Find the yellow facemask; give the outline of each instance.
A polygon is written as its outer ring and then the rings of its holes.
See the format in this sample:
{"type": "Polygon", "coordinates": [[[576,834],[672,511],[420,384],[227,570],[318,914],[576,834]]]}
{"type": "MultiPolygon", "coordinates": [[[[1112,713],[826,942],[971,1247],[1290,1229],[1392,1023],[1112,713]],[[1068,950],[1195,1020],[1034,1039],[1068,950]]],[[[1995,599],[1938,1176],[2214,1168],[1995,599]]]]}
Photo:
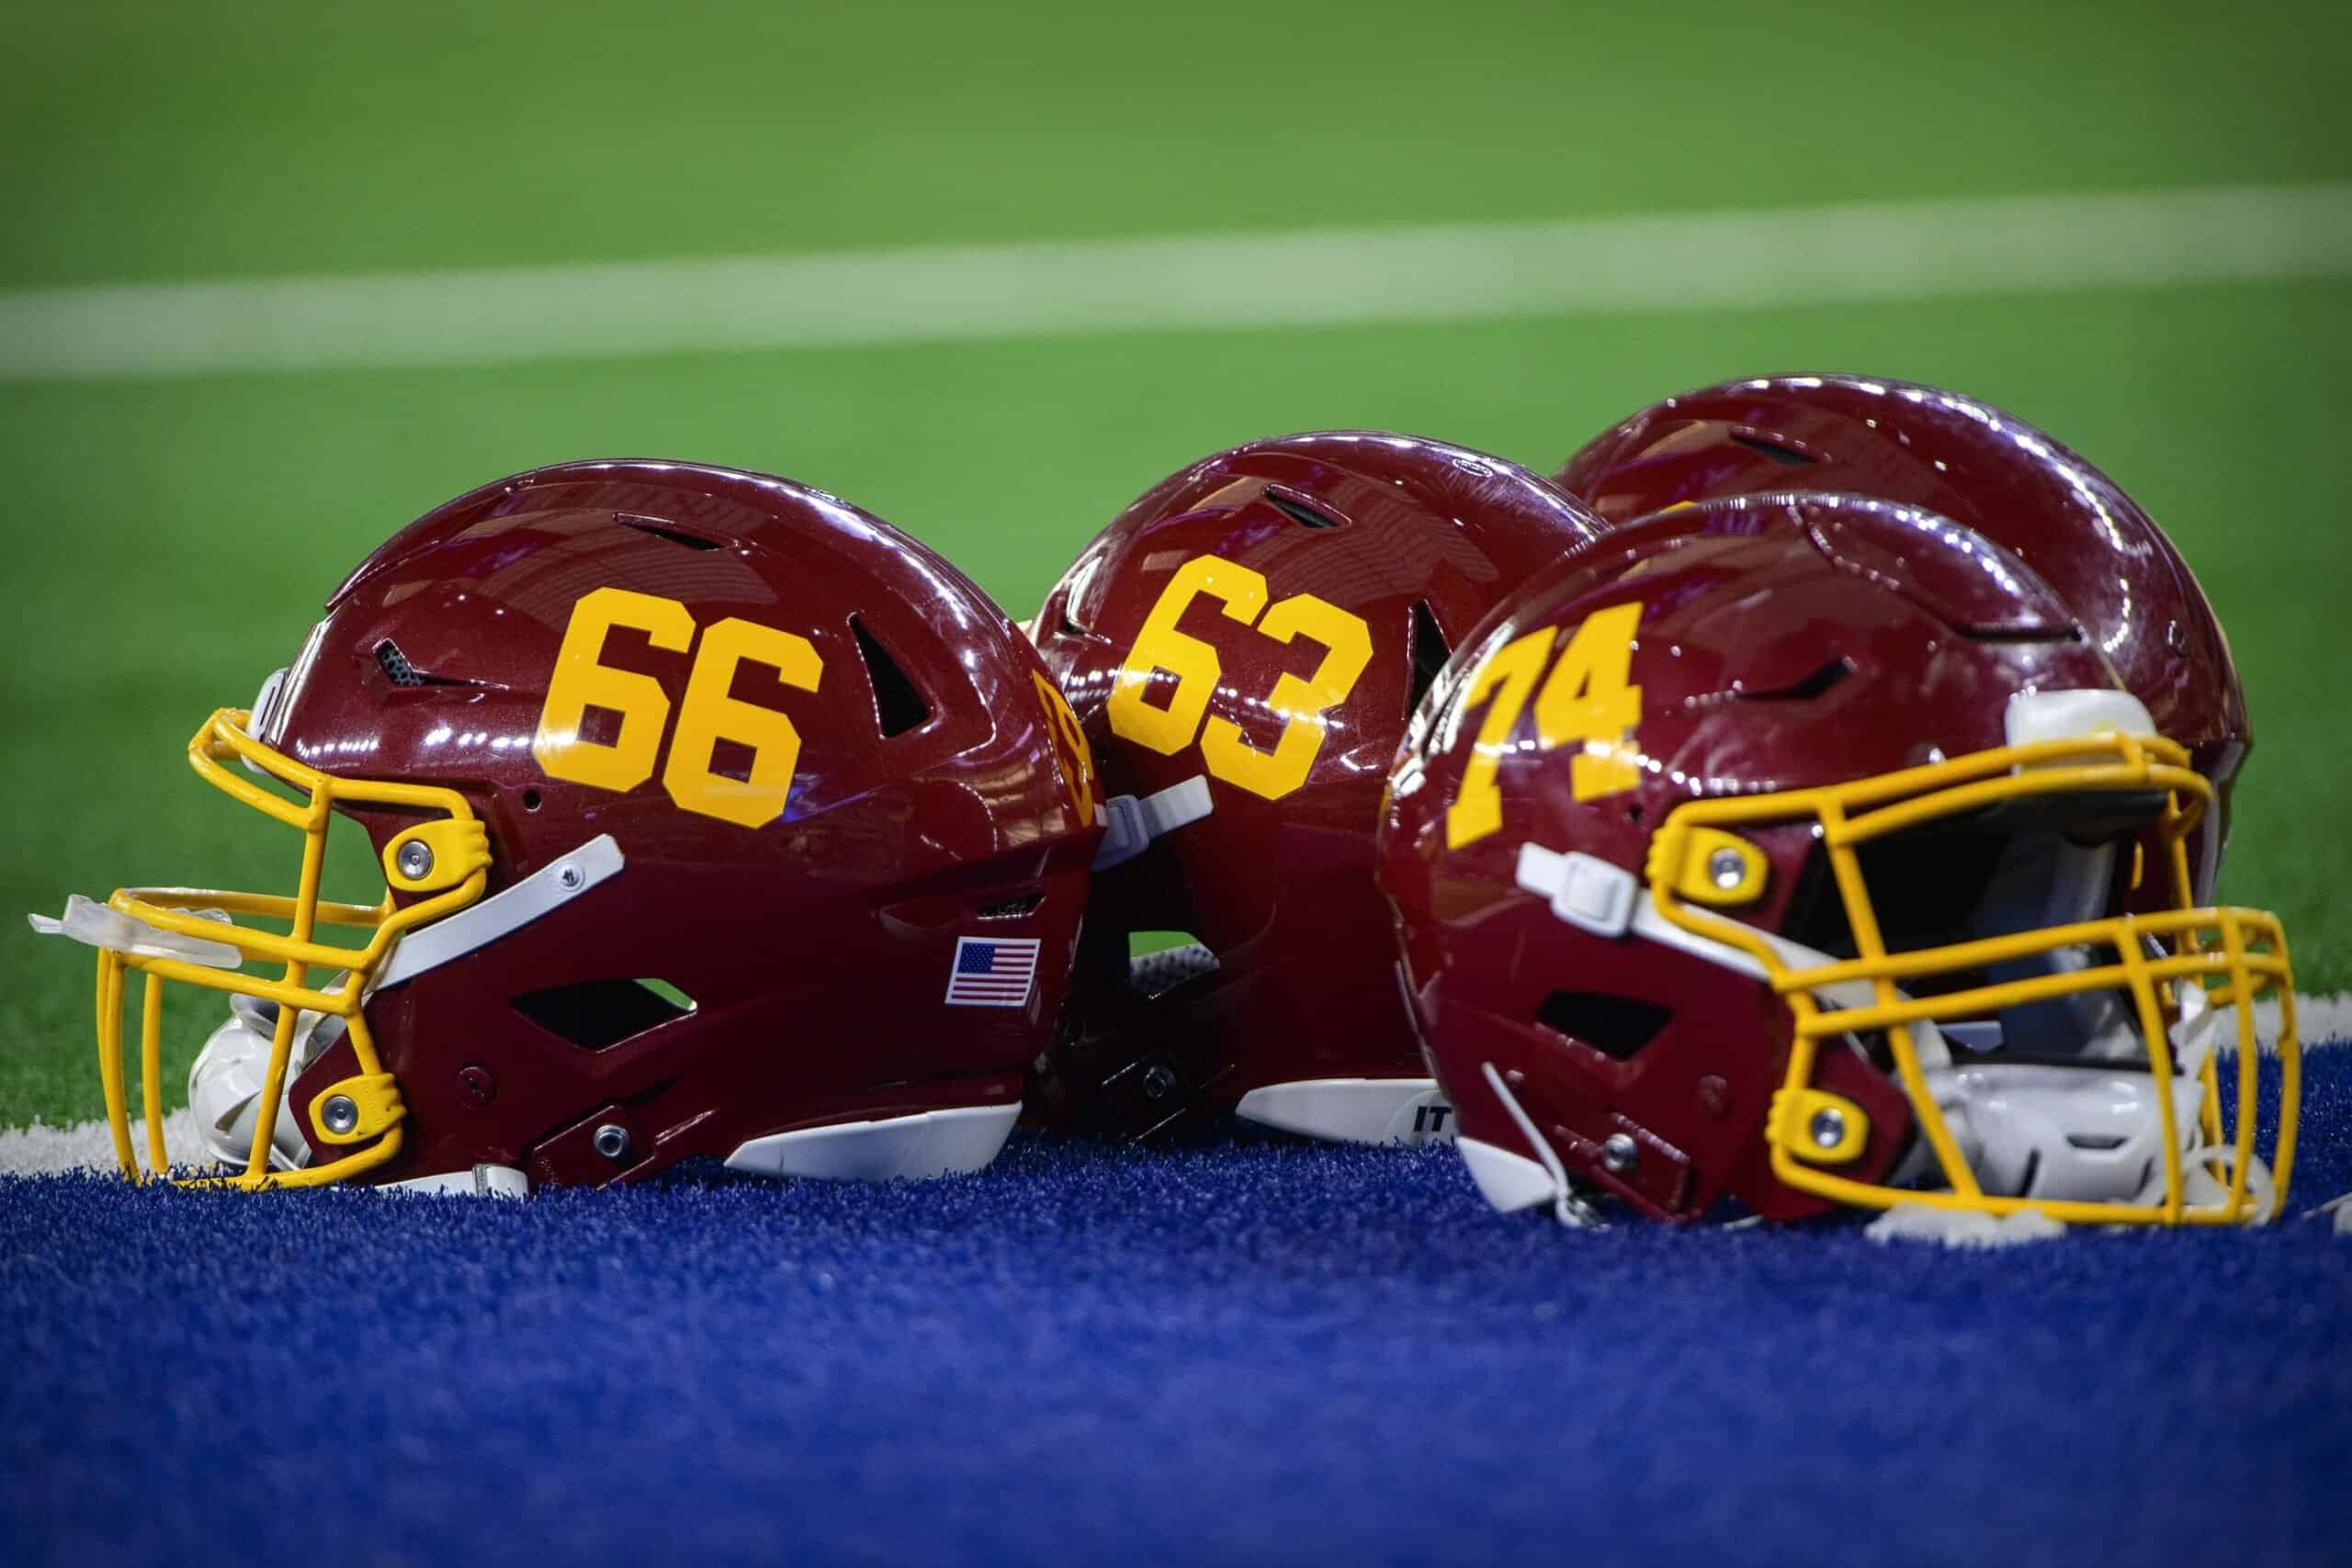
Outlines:
{"type": "Polygon", "coordinates": [[[1790,1188],[1864,1208],[1915,1204],[2004,1215],[2032,1209],[2064,1223],[2172,1224],[2256,1224],[2283,1208],[2291,1170],[2299,1109],[2300,1055],[2288,946],[2277,918],[2255,909],[2191,907],[2185,838],[2210,805],[2212,789],[2179,745],[2153,736],[2108,733],[2008,746],[1840,785],[1693,801],[1677,807],[1653,838],[1645,871],[1655,906],[1673,927],[1751,957],[1793,1014],[1794,1033],[1783,1086],[1776,1094],[1767,1133],[1772,1173],[1790,1188]],[[2003,1010],[2102,990],[2131,998],[2165,1152],[2161,1200],[2084,1201],[1986,1193],[1931,1089],[1928,1065],[1947,1050],[1939,1025],[1968,1026],[2003,1010]],[[1874,840],[2007,801],[2101,792],[2162,793],[2165,805],[2154,836],[2173,908],[2154,914],[2118,915],[1912,951],[1889,952],[1858,852],[1874,840]],[[1861,1107],[1815,1084],[1819,1052],[1867,1032],[1882,1032],[1945,1189],[1939,1191],[1856,1180],[1838,1172],[1865,1148],[1869,1122],[1861,1107]],[[1716,912],[1755,900],[1762,892],[1766,859],[1740,830],[1810,823],[1823,843],[1858,956],[1837,962],[1716,912]],[[2280,1007],[2281,1109],[2269,1168],[2275,1193],[2255,1185],[2258,1053],[2252,1008],[2266,998],[2280,1007]],[[2104,952],[2109,960],[1918,998],[1902,988],[1932,977],[1973,973],[2064,950],[2104,952]],[[2226,1140],[2211,1030],[2223,1008],[2233,1010],[2237,1062],[2234,1119],[2226,1140]],[[2196,1143],[2177,1122],[2194,1080],[2196,1143]]]}
{"type": "Polygon", "coordinates": [[[160,1043],[163,987],[170,981],[263,999],[277,1010],[249,1156],[243,1173],[187,1179],[242,1189],[325,1185],[378,1168],[400,1152],[403,1107],[397,1083],[382,1067],[362,1010],[372,982],[401,933],[461,910],[482,897],[491,861],[486,832],[462,795],[443,787],[345,780],[299,762],[252,737],[248,713],[225,707],[210,716],[188,744],[189,763],[200,777],[243,805],[304,835],[298,891],[292,896],[186,888],[119,888],[102,908],[76,899],[63,921],[35,920],[36,927],[98,945],[96,1015],[100,1075],[118,1160],[126,1177],[141,1180],[126,1105],[122,1010],[128,971],[143,973],[141,1053],[150,1172],[162,1177],[173,1168],[164,1137],[160,1043]],[[309,1117],[320,1138],[349,1152],[298,1170],[271,1170],[272,1142],[298,1022],[304,1010],[342,1020],[360,1070],[313,1095],[309,1117]],[[380,860],[388,886],[383,902],[372,907],[324,901],[319,897],[329,823],[338,804],[415,811],[422,819],[389,842],[380,860]],[[314,940],[321,924],[368,932],[364,947],[341,946],[314,940]],[[231,770],[239,761],[287,786],[300,798],[288,799],[231,770]],[[235,973],[248,958],[282,967],[273,979],[235,973]],[[239,916],[286,922],[284,935],[237,923],[239,916]],[[311,971],[342,972],[341,983],[314,987],[311,971]],[[414,897],[401,908],[394,892],[414,897]]]}

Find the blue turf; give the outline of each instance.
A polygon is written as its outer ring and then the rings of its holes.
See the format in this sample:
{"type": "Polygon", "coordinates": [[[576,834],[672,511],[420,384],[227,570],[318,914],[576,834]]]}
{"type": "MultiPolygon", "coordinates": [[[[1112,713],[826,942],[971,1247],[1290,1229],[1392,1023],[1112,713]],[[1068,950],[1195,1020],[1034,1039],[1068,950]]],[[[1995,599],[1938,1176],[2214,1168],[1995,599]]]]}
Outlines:
{"type": "MultiPolygon", "coordinates": [[[[1854,1230],[1560,1233],[1483,1210],[1452,1154],[1340,1150],[1246,1138],[1156,1155],[1022,1142],[982,1176],[891,1190],[722,1180],[505,1204],[343,1194],[194,1195],[83,1179],[0,1183],[0,1558],[8,1562],[538,1562],[1284,1560],[1657,1562],[2275,1563],[2352,1555],[2352,1244],[2305,1220],[2255,1235],[2088,1235],[1987,1256],[1871,1245],[1854,1230]]],[[[2352,1187],[2352,1049],[2314,1054],[2296,1210],[2352,1187]]]]}

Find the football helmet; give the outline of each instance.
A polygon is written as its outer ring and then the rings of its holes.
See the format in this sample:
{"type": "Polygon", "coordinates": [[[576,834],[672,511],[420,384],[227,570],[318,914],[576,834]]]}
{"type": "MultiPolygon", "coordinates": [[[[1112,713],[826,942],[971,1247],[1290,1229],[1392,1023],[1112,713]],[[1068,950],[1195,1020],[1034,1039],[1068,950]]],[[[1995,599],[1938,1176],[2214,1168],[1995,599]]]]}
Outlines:
{"type": "Polygon", "coordinates": [[[1394,978],[1388,915],[1372,879],[1381,784],[1416,702],[1471,627],[1527,576],[1599,532],[1583,510],[1516,464],[1426,439],[1337,431],[1256,442],[1195,462],[1148,491],[1092,541],[1046,597],[1032,631],[1098,759],[1111,813],[1069,1005],[1038,1074],[1032,1104],[1047,1123],[1139,1138],[1190,1118],[1233,1111],[1261,1124],[1329,1139],[1378,1142],[1446,1136],[1451,1123],[1418,1051],[1394,978]],[[1182,933],[1189,943],[1130,962],[1136,933],[1182,933]]]}
{"type": "Polygon", "coordinates": [[[1627,419],[1578,451],[1557,474],[1558,482],[1615,525],[1682,502],[1741,494],[1850,492],[1908,504],[1953,520],[2015,554],[2055,592],[2166,737],[2189,749],[2192,765],[2213,784],[2213,800],[2188,845],[2197,900],[2211,900],[2223,851],[2233,784],[2253,744],[2245,699],[2224,633],[2188,566],[2153,519],[2100,470],[2040,430],[1996,408],[1938,388],[1854,376],[1799,375],[1735,381],[1672,397],[1627,419]]]}
{"type": "Polygon", "coordinates": [[[1414,1014],[1457,1113],[1463,1155],[1490,1203],[1588,1218],[1595,1194],[1668,1221],[1702,1217],[1723,1194],[1771,1219],[1905,1202],[2092,1223],[2227,1224],[2266,1218],[2283,1199],[2292,1163],[2300,1069],[2287,940],[2268,913],[2194,906],[2184,845],[2214,790],[2075,628],[2074,613],[2020,558],[1938,513],[1849,494],[1706,500],[1623,528],[1545,574],[1474,635],[1420,714],[1396,763],[1381,834],[1379,880],[1395,905],[1414,1014]],[[2279,1004],[2283,1107],[2259,1151],[2254,1002],[2279,1004]],[[2143,838],[2163,846],[2164,909],[2127,914],[2124,900],[2143,838]],[[2227,1094],[2220,1067],[2225,1038],[2237,1045],[2227,1094]]]}
{"type": "Polygon", "coordinates": [[[541,468],[473,491],[399,532],[339,586],[291,667],[271,678],[253,709],[213,713],[188,745],[199,778],[300,838],[293,894],[130,887],[41,925],[97,945],[99,1058],[119,1161],[139,1175],[127,1120],[122,1012],[130,974],[143,976],[141,1040],[151,1169],[166,1171],[158,1038],[167,981],[229,994],[231,1009],[190,1075],[191,1109],[236,1187],[358,1183],[493,1192],[637,1179],[696,1155],[763,1175],[889,1178],[978,1168],[996,1154],[1017,1116],[1023,1076],[1062,998],[1102,822],[1086,742],[1031,647],[977,587],[924,546],[833,496],[776,478],[688,464],[612,460],[541,468]],[[366,835],[388,888],[374,906],[321,897],[326,838],[338,820],[366,835]]]}

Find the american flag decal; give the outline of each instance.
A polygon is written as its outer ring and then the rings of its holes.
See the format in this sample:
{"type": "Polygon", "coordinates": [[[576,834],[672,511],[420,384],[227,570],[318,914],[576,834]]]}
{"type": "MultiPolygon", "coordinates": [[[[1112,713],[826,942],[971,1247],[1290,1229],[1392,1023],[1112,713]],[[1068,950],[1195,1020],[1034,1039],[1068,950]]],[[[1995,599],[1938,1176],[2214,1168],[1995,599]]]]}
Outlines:
{"type": "Polygon", "coordinates": [[[981,939],[964,937],[958,939],[944,998],[949,1005],[1020,1007],[1027,1000],[1034,980],[1041,944],[1039,939],[981,939]]]}

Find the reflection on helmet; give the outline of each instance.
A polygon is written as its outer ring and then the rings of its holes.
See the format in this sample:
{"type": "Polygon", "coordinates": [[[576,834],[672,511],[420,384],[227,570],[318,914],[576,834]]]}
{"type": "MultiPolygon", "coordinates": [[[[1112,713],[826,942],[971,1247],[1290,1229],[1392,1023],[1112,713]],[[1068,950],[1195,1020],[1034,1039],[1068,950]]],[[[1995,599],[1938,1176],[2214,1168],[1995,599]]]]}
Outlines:
{"type": "Polygon", "coordinates": [[[1451,1111],[1437,1097],[1396,993],[1385,909],[1371,879],[1382,780],[1413,707],[1461,637],[1520,581],[1598,532],[1583,511],[1517,465],[1430,440],[1340,431],[1263,441],[1204,458],[1150,490],[1091,542],[1051,591],[1031,626],[1102,768],[1110,824],[1065,1025],[1038,1068],[1032,1107],[1046,1122],[1144,1137],[1192,1118],[1233,1111],[1266,1125],[1326,1138],[1377,1142],[1450,1136],[1451,1111]],[[1136,955],[1146,933],[1180,933],[1174,955],[1136,955]]]}
{"type": "Polygon", "coordinates": [[[2103,1223],[2233,1224],[2266,1218],[2282,1200],[2292,1161],[2299,1069],[2286,940],[2269,914],[2194,905],[2186,847],[2213,793],[2023,562],[1949,520],[1853,496],[1707,502],[1633,527],[1555,570],[1484,626],[1424,706],[1393,774],[1380,876],[1397,910],[1417,1019],[1457,1111],[1464,1153],[1490,1201],[1577,1215],[1600,1192],[1659,1218],[1693,1219],[1726,1194],[1768,1217],[1903,1202],[2103,1223]],[[2262,1137],[2252,1003],[2280,1003],[2283,1104],[2262,1137]]]}
{"type": "Polygon", "coordinates": [[[232,1008],[195,1065],[189,1092],[208,1148],[240,1188],[342,1181],[483,1192],[635,1179],[698,1155],[765,1174],[885,1178],[974,1168],[995,1155],[1018,1113],[1023,1077],[1060,1003],[1102,822],[1086,743],[1025,640],[973,584],[922,546],[832,497],[775,478],[687,465],[616,461],[545,468],[472,491],[417,522],[361,564],[254,712],[223,708],[204,722],[187,753],[203,780],[301,837],[301,864],[292,895],[131,887],[42,926],[97,946],[99,1059],[120,1166],[135,1178],[121,1013],[130,972],[143,976],[140,1056],[152,1172],[173,1168],[162,1138],[163,996],[172,981],[227,995],[232,1008]],[[321,897],[330,829],[365,833],[386,887],[375,905],[321,897]]]}
{"type": "Polygon", "coordinates": [[[2213,786],[2214,803],[2188,842],[2198,900],[2211,900],[2224,841],[2231,789],[2252,745],[2245,702],[2225,636],[2188,565],[2154,520],[2105,474],[2069,448],[2010,413],[1951,391],[1876,377],[1806,375],[1750,378],[1679,394],[1636,413],[1589,443],[1561,468],[1557,481],[1613,525],[1633,522],[1678,504],[1741,496],[1845,493],[1900,503],[1958,523],[2018,557],[2049,585],[2151,715],[2159,733],[2180,743],[2213,786]]]}

